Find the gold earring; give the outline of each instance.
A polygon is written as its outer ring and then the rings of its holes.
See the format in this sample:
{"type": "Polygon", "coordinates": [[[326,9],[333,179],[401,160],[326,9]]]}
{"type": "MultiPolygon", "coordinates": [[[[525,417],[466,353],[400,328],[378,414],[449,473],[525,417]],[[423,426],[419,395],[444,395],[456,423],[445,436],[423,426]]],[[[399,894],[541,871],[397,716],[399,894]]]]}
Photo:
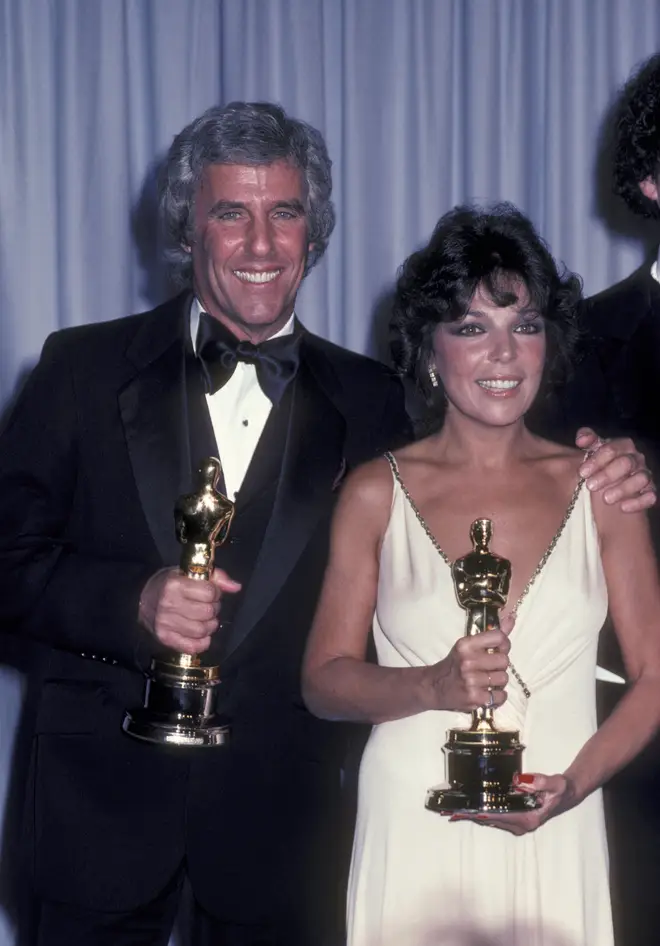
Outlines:
{"type": "Polygon", "coordinates": [[[435,368],[432,364],[428,364],[428,370],[429,378],[432,386],[436,389],[439,385],[439,383],[435,368]]]}

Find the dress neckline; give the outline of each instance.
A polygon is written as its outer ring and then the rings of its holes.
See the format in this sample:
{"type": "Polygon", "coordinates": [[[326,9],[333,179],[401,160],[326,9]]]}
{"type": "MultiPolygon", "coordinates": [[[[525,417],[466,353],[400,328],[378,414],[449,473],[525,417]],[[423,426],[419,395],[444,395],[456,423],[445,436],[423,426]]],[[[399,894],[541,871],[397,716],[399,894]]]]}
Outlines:
{"type": "MultiPolygon", "coordinates": [[[[564,531],[577,502],[585,479],[579,478],[561,522],[542,555],[539,561],[522,590],[510,613],[515,618],[523,601],[542,572],[564,531]]],[[[401,476],[397,462],[392,453],[388,451],[385,456],[389,463],[393,474],[402,491],[405,498],[431,543],[450,570],[453,564],[436,538],[409,492],[401,476]]]]}

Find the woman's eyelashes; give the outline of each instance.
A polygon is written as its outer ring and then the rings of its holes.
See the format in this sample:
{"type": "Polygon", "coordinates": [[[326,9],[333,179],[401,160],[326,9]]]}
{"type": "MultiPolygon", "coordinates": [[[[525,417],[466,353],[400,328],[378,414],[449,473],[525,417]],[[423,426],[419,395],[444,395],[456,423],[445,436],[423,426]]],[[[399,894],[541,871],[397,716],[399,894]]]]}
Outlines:
{"type": "MultiPolygon", "coordinates": [[[[523,317],[510,329],[517,334],[534,335],[543,332],[544,328],[543,320],[540,316],[535,315],[523,317]]],[[[472,337],[486,333],[488,329],[487,325],[476,321],[470,322],[462,322],[449,329],[450,334],[466,337],[472,337]]]]}
{"type": "Polygon", "coordinates": [[[522,334],[538,334],[544,331],[544,326],[543,319],[539,316],[534,315],[534,316],[524,318],[514,330],[522,334]]]}

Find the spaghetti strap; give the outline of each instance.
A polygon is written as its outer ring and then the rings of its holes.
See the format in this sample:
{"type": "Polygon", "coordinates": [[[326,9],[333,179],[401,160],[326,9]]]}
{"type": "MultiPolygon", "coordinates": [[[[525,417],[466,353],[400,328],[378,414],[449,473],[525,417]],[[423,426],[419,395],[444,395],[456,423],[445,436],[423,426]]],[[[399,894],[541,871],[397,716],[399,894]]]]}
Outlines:
{"type": "Polygon", "coordinates": [[[389,451],[384,453],[384,456],[388,462],[392,471],[393,475],[402,487],[403,486],[397,462],[393,454],[389,451]]]}

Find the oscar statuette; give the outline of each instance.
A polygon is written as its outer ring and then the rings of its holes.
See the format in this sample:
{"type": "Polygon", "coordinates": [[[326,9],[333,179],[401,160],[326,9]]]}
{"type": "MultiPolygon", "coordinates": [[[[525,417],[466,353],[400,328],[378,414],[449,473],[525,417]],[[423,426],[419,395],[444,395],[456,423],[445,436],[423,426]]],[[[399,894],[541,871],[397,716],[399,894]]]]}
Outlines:
{"type": "MultiPolygon", "coordinates": [[[[122,725],[124,732],[146,742],[179,746],[220,746],[229,739],[229,728],[226,722],[214,713],[214,691],[220,682],[220,669],[216,666],[204,666],[199,656],[173,652],[166,657],[153,659],[148,676],[143,707],[126,712],[122,725]]],[[[207,458],[202,463],[198,472],[195,492],[181,496],[176,503],[174,513],[177,538],[181,545],[180,568],[183,575],[195,580],[208,581],[214,568],[215,548],[226,541],[234,514],[234,504],[216,488],[222,468],[217,458],[207,458]]]]}
{"type": "MultiPolygon", "coordinates": [[[[427,790],[426,807],[435,812],[505,813],[525,811],[539,806],[535,794],[516,791],[513,786],[514,776],[522,771],[522,745],[517,731],[496,729],[492,705],[473,710],[469,729],[450,729],[445,747],[448,787],[439,786],[427,790]]],[[[471,636],[500,626],[499,613],[506,603],[511,577],[510,561],[491,552],[488,547],[492,536],[492,522],[488,519],[478,519],[471,525],[470,534],[474,549],[452,564],[452,575],[458,602],[467,612],[466,635],[471,636]]]]}

